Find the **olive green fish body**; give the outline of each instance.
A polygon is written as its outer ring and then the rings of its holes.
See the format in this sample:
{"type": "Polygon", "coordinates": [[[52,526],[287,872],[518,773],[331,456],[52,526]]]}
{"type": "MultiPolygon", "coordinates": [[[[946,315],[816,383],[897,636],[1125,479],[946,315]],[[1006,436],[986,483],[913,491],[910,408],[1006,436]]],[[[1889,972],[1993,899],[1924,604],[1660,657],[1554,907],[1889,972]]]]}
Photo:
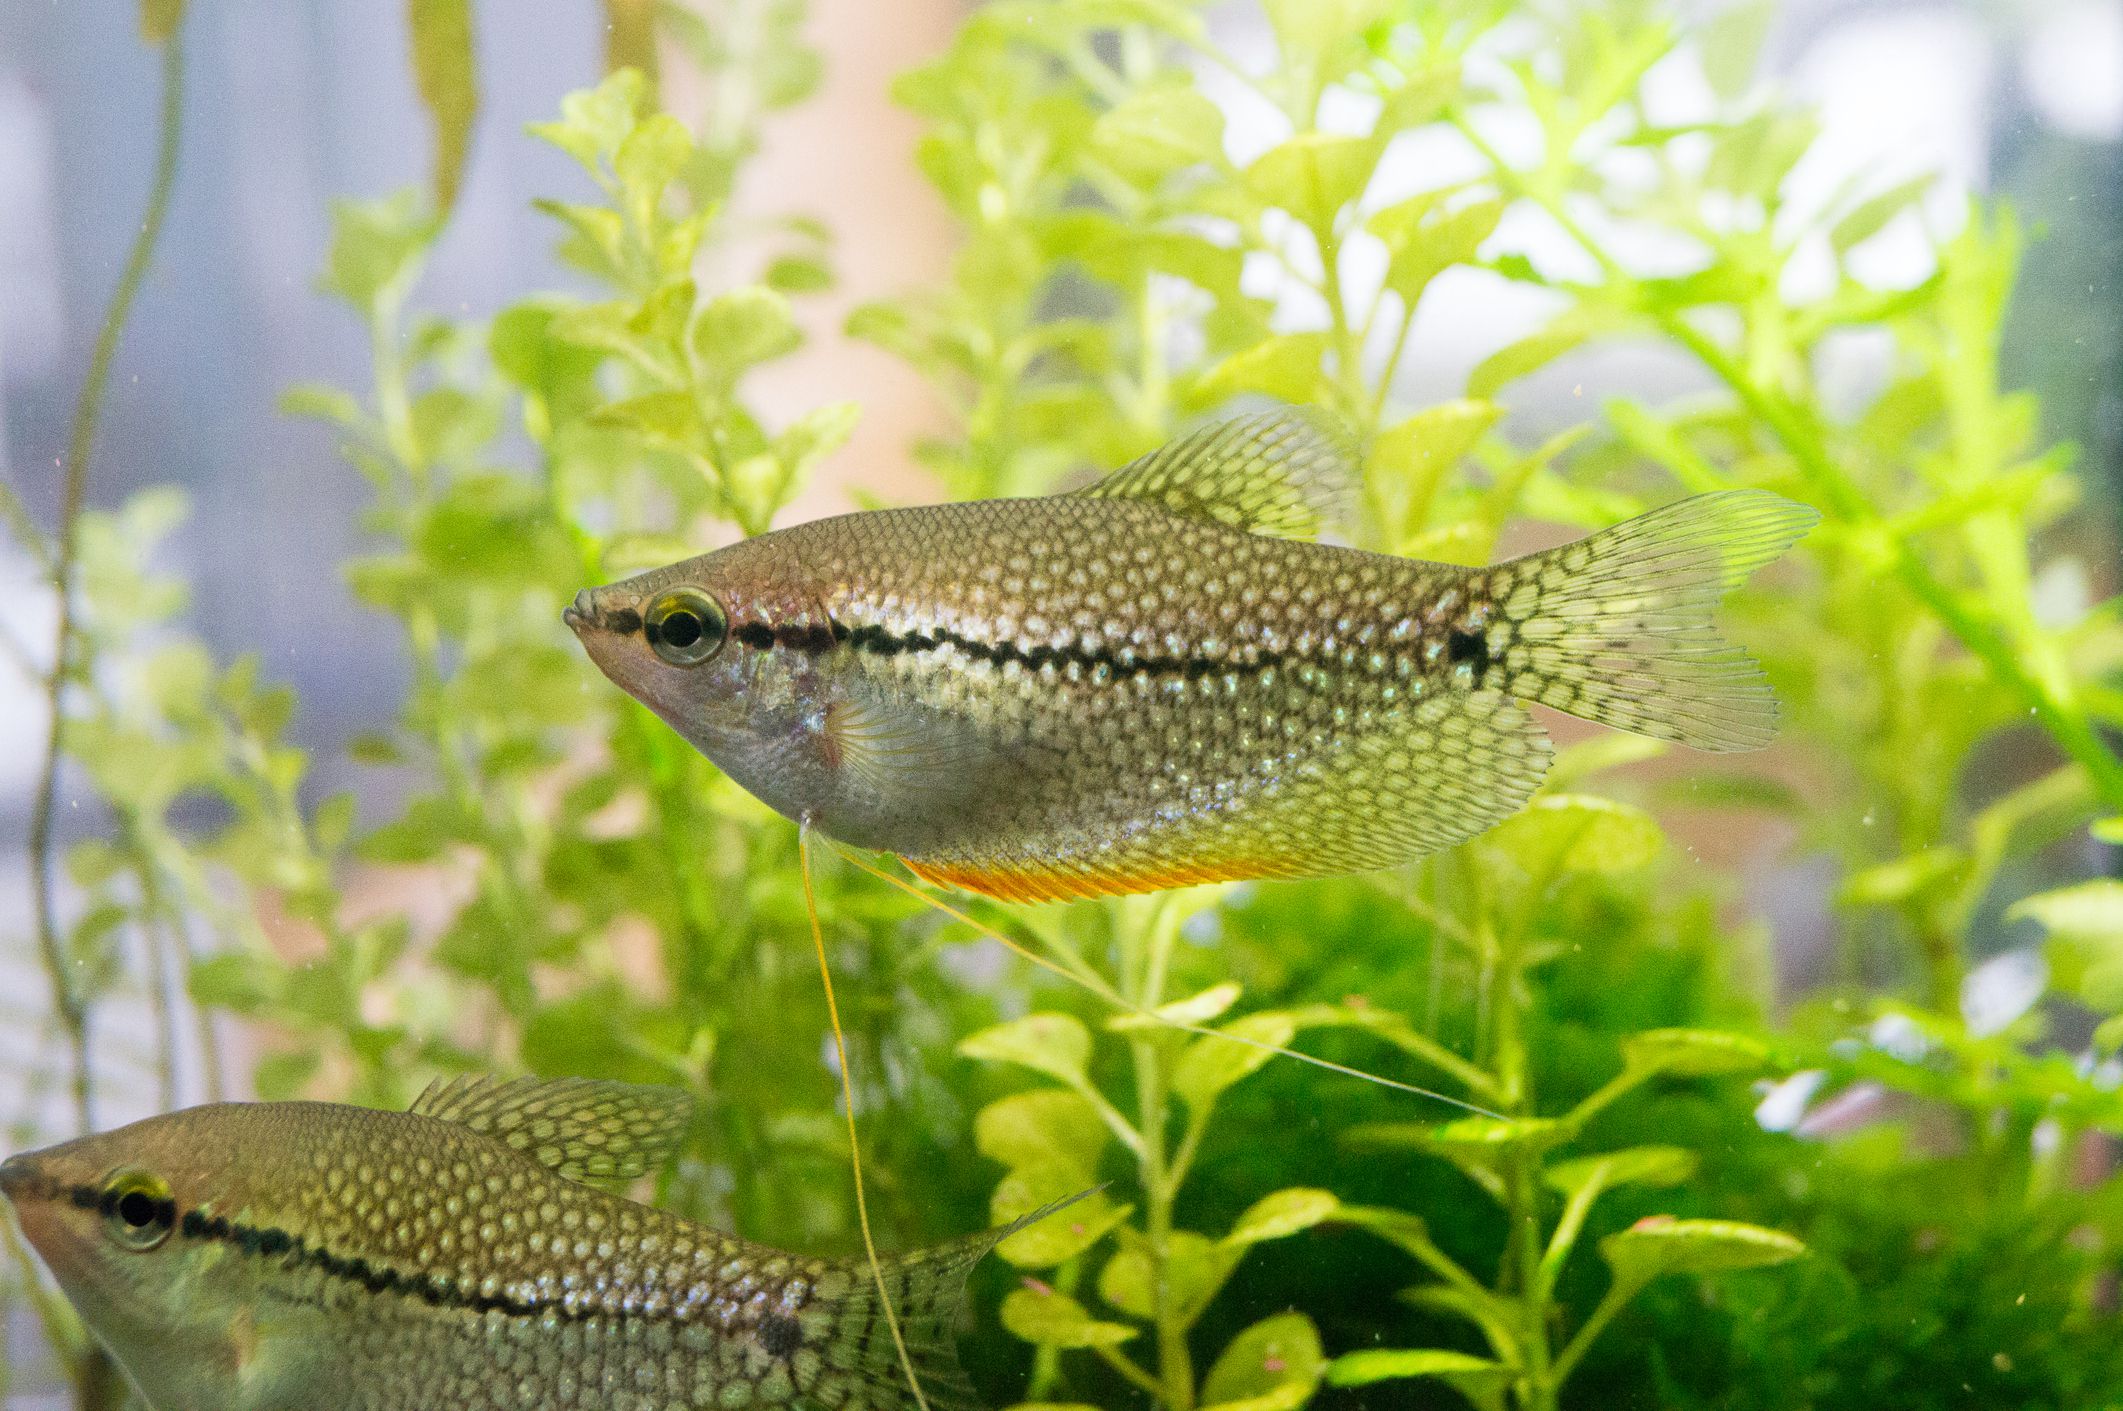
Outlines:
{"type": "MultiPolygon", "coordinates": [[[[27,1233],[86,1320],[159,1411],[297,1408],[301,1411],[501,1410],[896,1407],[911,1402],[866,1263],[806,1258],[747,1243],[571,1178],[639,1174],[644,1154],[659,1156],[683,1122],[683,1104],[660,1090],[564,1080],[553,1084],[458,1083],[406,1114],[315,1103],[226,1104],[193,1109],[7,1162],[0,1181],[27,1233]]],[[[962,1406],[971,1398],[952,1351],[950,1325],[965,1271],[994,1241],[993,1235],[886,1262],[887,1284],[931,1404],[962,1406]]]]}
{"type": "Polygon", "coordinates": [[[1420,562],[1288,537],[1317,525],[1316,501],[1342,465],[1341,450],[1304,419],[1268,416],[1210,428],[1073,495],[857,513],[794,527],[581,597],[569,617],[596,662],[767,803],[852,845],[893,851],[933,879],[1022,900],[1139,890],[1224,878],[1317,875],[1381,867],[1464,838],[1520,807],[1543,777],[1549,742],[1518,702],[1532,699],[1610,723],[1711,748],[1745,748],[1767,740],[1774,707],[1753,663],[1715,637],[1709,617],[1723,591],[1802,532],[1812,512],[1760,491],[1699,497],[1546,554],[1479,569],[1420,562]],[[660,622],[706,623],[702,661],[676,660],[655,635],[660,622]]]}
{"type": "MultiPolygon", "coordinates": [[[[1246,857],[1260,876],[1295,868],[1302,850],[1284,828],[1309,829],[1317,817],[1306,781],[1325,772],[1338,778],[1363,739],[1440,696],[1462,695],[1475,679],[1452,634],[1482,610],[1466,601],[1466,571],[1246,532],[1128,501],[1060,497],[852,515],[786,531],[792,554],[816,580],[832,639],[816,663],[823,748],[857,764],[822,773],[846,784],[822,792],[811,813],[823,830],[856,845],[889,849],[929,866],[1018,870],[1044,864],[1097,868],[1132,840],[1159,835],[1159,847],[1139,850],[1146,870],[1184,873],[1189,856],[1246,857]]],[[[1413,795],[1378,799],[1413,821],[1426,807],[1413,795]]]]}

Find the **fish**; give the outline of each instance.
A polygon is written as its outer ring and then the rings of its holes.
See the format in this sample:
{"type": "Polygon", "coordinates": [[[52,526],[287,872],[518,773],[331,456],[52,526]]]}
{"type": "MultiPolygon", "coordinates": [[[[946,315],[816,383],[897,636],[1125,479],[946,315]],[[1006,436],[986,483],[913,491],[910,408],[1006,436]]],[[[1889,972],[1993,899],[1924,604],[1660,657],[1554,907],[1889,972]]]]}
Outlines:
{"type": "MultiPolygon", "coordinates": [[[[687,1125],[690,1103],[676,1090],[578,1078],[510,1081],[472,1075],[435,1083],[405,1113],[318,1102],[222,1103],[186,1109],[0,1162],[0,1194],[64,1294],[155,1411],[504,1411],[623,1411],[901,1408],[914,1405],[867,1261],[808,1258],[740,1240],[605,1189],[660,1167],[687,1125]]],[[[1001,1239],[1058,1205],[1002,1228],[881,1262],[882,1279],[930,1407],[963,1411],[980,1403],[957,1361],[952,1329],[968,1270],[1001,1239]]]]}
{"type": "Polygon", "coordinates": [[[1523,807],[1543,780],[1552,745],[1526,703],[1711,752],[1756,749],[1774,735],[1776,703],[1757,662],[1719,636],[1712,614],[1726,593],[1813,526],[1817,511],[1764,489],[1723,490],[1687,498],[1554,549],[1480,567],[1424,562],[1317,540],[1353,495],[1358,466],[1347,437],[1322,415],[1286,408],[1208,425],[1072,493],[856,512],[794,525],[578,595],[562,616],[596,666],[767,805],[853,848],[893,853],[923,880],[1010,901],[1043,902],[1254,878],[1299,878],[1383,869],[1470,838],[1523,807]]]}

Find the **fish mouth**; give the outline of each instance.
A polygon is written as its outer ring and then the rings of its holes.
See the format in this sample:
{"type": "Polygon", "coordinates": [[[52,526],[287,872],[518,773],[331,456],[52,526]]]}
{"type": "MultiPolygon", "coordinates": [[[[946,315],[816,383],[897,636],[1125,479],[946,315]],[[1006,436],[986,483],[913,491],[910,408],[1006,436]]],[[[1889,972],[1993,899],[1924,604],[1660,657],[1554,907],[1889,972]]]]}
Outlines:
{"type": "Polygon", "coordinates": [[[563,609],[562,622],[579,635],[589,628],[598,625],[598,618],[591,590],[586,588],[579,591],[572,604],[563,609]]]}
{"type": "Polygon", "coordinates": [[[11,1204],[19,1206],[25,1197],[32,1199],[49,1194],[50,1180],[34,1157],[29,1155],[17,1155],[0,1163],[0,1195],[11,1204]]]}

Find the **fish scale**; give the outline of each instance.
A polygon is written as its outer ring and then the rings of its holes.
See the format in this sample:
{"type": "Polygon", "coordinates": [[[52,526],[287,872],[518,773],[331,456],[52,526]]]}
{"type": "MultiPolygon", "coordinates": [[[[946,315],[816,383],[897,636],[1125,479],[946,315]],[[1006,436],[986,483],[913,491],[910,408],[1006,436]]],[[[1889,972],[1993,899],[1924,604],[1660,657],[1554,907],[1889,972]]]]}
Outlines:
{"type": "Polygon", "coordinates": [[[1429,563],[1308,540],[1349,496],[1355,470],[1348,448],[1317,418],[1285,411],[1209,426],[1074,494],[863,512],[794,526],[580,596],[566,617],[596,664],[768,804],[851,845],[894,852],[928,879],[1009,899],[1048,900],[1240,878],[1310,876],[1381,868],[1464,839],[1521,807],[1544,776],[1551,746],[1523,703],[1537,701],[1601,722],[1709,749],[1753,748],[1770,738],[1775,705],[1753,661],[1717,636],[1711,617],[1723,593],[1806,531],[1815,512],[1762,490],[1690,498],[1556,550],[1481,568],[1429,563]]]}
{"type": "MultiPolygon", "coordinates": [[[[635,1175],[660,1163],[687,1120],[682,1094],[581,1079],[499,1085],[480,1080],[435,1088],[406,1114],[319,1103],[220,1104],[188,1110],[7,1161],[0,1182],[27,1234],[85,1318],[160,1411],[302,1406],[305,1411],[410,1411],[423,1407],[534,1411],[740,1411],[796,1405],[850,1411],[912,1404],[867,1263],[802,1257],[740,1240],[561,1174],[593,1168],[635,1175]],[[156,1237],[147,1248],[130,1247],[135,1229],[156,1237]]],[[[931,1407],[963,1408],[975,1400],[954,1358],[951,1327],[966,1271],[1007,1229],[883,1262],[884,1279],[931,1407]]]]}

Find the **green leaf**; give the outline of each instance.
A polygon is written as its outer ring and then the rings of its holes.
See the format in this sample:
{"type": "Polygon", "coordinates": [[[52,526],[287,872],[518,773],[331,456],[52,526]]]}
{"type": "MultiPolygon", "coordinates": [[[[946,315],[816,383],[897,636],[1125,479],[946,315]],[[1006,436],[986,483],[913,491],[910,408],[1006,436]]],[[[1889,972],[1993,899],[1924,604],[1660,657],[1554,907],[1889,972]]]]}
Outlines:
{"type": "Polygon", "coordinates": [[[499,433],[500,405],[492,398],[475,396],[455,387],[441,386],[423,391],[413,402],[411,424],[424,464],[454,467],[469,461],[499,433]]]}
{"type": "Polygon", "coordinates": [[[1196,387],[1196,395],[1206,403],[1250,391],[1296,405],[1313,401],[1322,380],[1321,363],[1331,343],[1328,335],[1320,331],[1270,336],[1229,357],[1206,372],[1196,387]]]}
{"type": "Polygon", "coordinates": [[[336,853],[351,835],[356,813],[356,799],[351,793],[337,793],[321,801],[315,810],[313,826],[319,850],[326,854],[336,853]]]}
{"type": "Polygon", "coordinates": [[[1434,1378],[1445,1382],[1485,1411],[1502,1406],[1503,1393],[1516,1377],[1511,1367],[1480,1356],[1443,1349],[1367,1349],[1341,1355],[1328,1364],[1326,1371],[1328,1383],[1337,1386],[1360,1386],[1382,1381],[1416,1378],[1434,1378]]]}
{"type": "Polygon", "coordinates": [[[1481,400],[1492,398],[1507,384],[1538,369],[1582,344],[1598,329],[1593,315],[1581,309],[1571,309],[1542,329],[1510,344],[1487,357],[1469,374],[1466,391],[1470,398],[1481,400]]]}
{"type": "Polygon", "coordinates": [[[1769,0],[1745,0],[1716,12],[1702,27],[1699,45],[1703,71],[1715,95],[1728,102],[1739,98],[1750,85],[1759,66],[1761,48],[1778,7],[1769,0]]]}
{"type": "Polygon", "coordinates": [[[108,881],[129,865],[126,855],[105,838],[87,838],[67,849],[66,862],[68,876],[79,888],[92,889],[108,881]]]}
{"type": "Polygon", "coordinates": [[[361,405],[353,395],[337,387],[321,383],[298,383],[285,389],[279,399],[279,408],[284,415],[319,420],[350,428],[358,426],[366,420],[361,405]]]}
{"type": "Polygon", "coordinates": [[[2013,904],[2006,913],[2008,920],[2034,919],[2052,936],[2111,945],[2123,944],[2123,881],[2105,877],[2029,896],[2013,904]]]}
{"type": "Polygon", "coordinates": [[[1683,1148],[1668,1146],[1642,1146],[1571,1159],[1552,1164],[1542,1175],[1548,1185],[1567,1196],[1593,1184],[1603,1189],[1628,1183],[1668,1188],[1688,1179],[1698,1167],[1697,1154],[1683,1148]]]}
{"type": "Polygon", "coordinates": [[[1648,865],[1659,853],[1665,840],[1655,820],[1641,809],[1595,795],[1551,794],[1536,799],[1530,806],[1502,822],[1491,834],[1491,843],[1513,856],[1531,874],[1539,878],[1559,871],[1608,875],[1625,873],[1648,865]]]}
{"type": "Polygon", "coordinates": [[[963,1056],[981,1060],[1013,1063],[1056,1078],[1074,1087],[1086,1084],[1085,1070],[1091,1053],[1091,1035],[1082,1023],[1070,1015],[1043,1011],[992,1027],[963,1039],[956,1048],[963,1056]]]}
{"type": "Polygon", "coordinates": [[[1926,173],[1898,184],[1865,200],[1838,219],[1830,232],[1830,243],[1839,256],[1870,239],[1904,211],[1916,204],[1937,182],[1936,174],[1926,173]]]}
{"type": "Polygon", "coordinates": [[[1001,1302],[1000,1317],[1004,1327],[1021,1339],[1039,1346],[1072,1349],[1116,1346],[1137,1336],[1137,1330],[1122,1324],[1096,1320],[1076,1300],[1035,1281],[1026,1280],[1026,1286],[1009,1292],[1001,1302]]]}
{"type": "Polygon", "coordinates": [[[1363,1123],[1349,1130],[1350,1139],[1363,1145],[1382,1146],[1408,1145],[1434,1150],[1457,1150],[1473,1152],[1499,1152],[1519,1147],[1543,1148],[1563,1139],[1567,1134],[1557,1120],[1542,1118],[1502,1119],[1480,1116],[1467,1116],[1439,1124],[1399,1123],[1363,1123]]]}
{"type": "Polygon", "coordinates": [[[1419,1216],[1409,1212],[1384,1207],[1343,1205],[1334,1218],[1339,1223],[1348,1224],[1372,1233],[1401,1249],[1422,1258],[1433,1249],[1426,1222],[1419,1216]]]}
{"type": "Polygon", "coordinates": [[[332,208],[332,238],[321,288],[337,294],[364,316],[373,318],[380,300],[403,289],[417,274],[420,263],[440,226],[435,217],[421,210],[415,194],[409,190],[375,201],[336,201],[332,208]]]}
{"type": "Polygon", "coordinates": [[[1429,283],[1448,267],[1473,261],[1481,244],[1494,232],[1509,202],[1498,199],[1483,200],[1452,210],[1440,210],[1441,192],[1428,192],[1382,209],[1369,218],[1365,224],[1387,247],[1389,260],[1385,283],[1412,306],[1418,302],[1429,283]]]}
{"type": "Polygon", "coordinates": [[[2113,845],[2123,845],[2123,815],[2098,819],[2090,825],[2090,834],[2097,841],[2113,845]]]}
{"type": "Polygon", "coordinates": [[[770,262],[762,278],[768,287],[784,294],[799,294],[823,291],[833,286],[834,278],[830,268],[818,259],[796,256],[781,256],[770,262]]]}
{"type": "MultiPolygon", "coordinates": [[[[694,143],[687,127],[672,115],[662,112],[650,114],[625,135],[614,154],[613,165],[628,212],[638,229],[650,229],[665,190],[693,157],[694,143]]],[[[675,276],[687,273],[683,266],[664,273],[675,276]]]]}
{"type": "Polygon", "coordinates": [[[593,176],[600,175],[600,160],[614,154],[634,127],[644,102],[646,79],[640,71],[628,67],[610,74],[594,88],[576,91],[563,96],[559,121],[528,124],[528,132],[568,153],[593,176]]]}
{"type": "Polygon", "coordinates": [[[1370,138],[1310,131],[1300,133],[1261,155],[1246,171],[1246,185],[1264,202],[1288,212],[1322,238],[1332,233],[1338,213],[1364,193],[1378,156],[1378,145],[1370,138]]]}
{"type": "Polygon", "coordinates": [[[260,1060],[253,1071],[253,1082],[259,1099],[265,1101],[283,1101],[299,1097],[320,1068],[322,1055],[314,1051],[304,1049],[270,1054],[260,1060]]]}
{"type": "MultiPolygon", "coordinates": [[[[619,212],[605,206],[537,199],[532,202],[534,208],[568,225],[572,237],[560,243],[560,255],[572,265],[605,280],[616,281],[625,276],[627,257],[625,219],[619,212]]],[[[522,317],[526,311],[520,304],[506,311],[501,318],[522,317]]],[[[541,323],[550,321],[550,311],[541,323]]]]}
{"type": "Polygon", "coordinates": [[[690,336],[695,353],[708,364],[734,374],[794,350],[802,341],[785,296],[763,285],[741,287],[719,295],[705,302],[696,313],[690,336]]]}
{"type": "Polygon", "coordinates": [[[1966,875],[1971,860],[1961,849],[1941,844],[1904,857],[1858,871],[1847,878],[1837,892],[1837,901],[1847,905],[1893,906],[1950,884],[1966,875]]]}
{"type": "Polygon", "coordinates": [[[1366,466],[1385,527],[1395,544],[1402,544],[1426,526],[1439,490],[1449,475],[1495,423],[1504,409],[1492,401],[1457,400],[1430,407],[1378,433],[1366,466]]]}
{"type": "Polygon", "coordinates": [[[1284,1238],[1333,1218],[1341,1208],[1339,1198],[1324,1189],[1296,1187],[1275,1192],[1262,1198],[1241,1215],[1223,1242],[1228,1246],[1247,1246],[1264,1241],[1284,1238]]]}
{"type": "Polygon", "coordinates": [[[1753,116],[1717,131],[1703,180],[1712,189],[1751,199],[1761,192],[1776,190],[1819,135],[1818,118],[1803,109],[1771,106],[1753,116]]]}
{"type": "Polygon", "coordinates": [[[417,87],[435,128],[432,185],[436,210],[446,213],[453,207],[465,165],[470,137],[479,104],[470,0],[407,0],[413,63],[417,87]]]}
{"type": "Polygon", "coordinates": [[[1109,1134],[1106,1126],[1089,1100],[1074,1092],[1044,1088],[1008,1095],[985,1106],[975,1118],[975,1142],[980,1153],[1010,1168],[1045,1163],[1072,1164],[1087,1176],[1094,1171],[1109,1134]]]}
{"type": "Polygon", "coordinates": [[[272,959],[237,950],[199,958],[190,967],[186,985],[193,1000],[202,1006],[219,1007],[243,1014],[256,1014],[283,1000],[286,990],[286,969],[272,959]]]}
{"type": "Polygon", "coordinates": [[[1739,1076],[1757,1074],[1772,1066],[1772,1053],[1767,1045],[1747,1035],[1723,1031],[1665,1028],[1640,1032],[1623,1039],[1622,1047],[1625,1063],[1635,1069],[1688,1077],[1739,1076]]]}
{"type": "Polygon", "coordinates": [[[1273,28],[1283,63],[1293,68],[1308,64],[1319,70],[1322,82],[1334,80],[1365,56],[1364,32],[1385,21],[1393,9],[1389,0],[1264,0],[1264,7],[1273,28]],[[1341,63],[1324,65],[1318,61],[1339,55],[1341,63]]]}
{"type": "Polygon", "coordinates": [[[1600,1245],[1618,1284],[1634,1288],[1664,1274],[1704,1274],[1769,1266],[1787,1262],[1806,1252],[1805,1243],[1784,1232],[1740,1222],[1651,1216],[1602,1240],[1600,1245]]]}
{"type": "Polygon", "coordinates": [[[1266,1046],[1287,1047],[1297,1030],[1296,1020],[1286,1014],[1270,1011],[1244,1016],[1219,1028],[1219,1033],[1232,1035],[1242,1042],[1204,1035],[1191,1041],[1173,1068],[1172,1089],[1197,1113],[1206,1111],[1226,1089],[1263,1067],[1275,1054],[1266,1046]]]}
{"type": "Polygon", "coordinates": [[[1462,74],[1456,63],[1436,63],[1419,72],[1387,94],[1374,132],[1376,136],[1387,136],[1428,123],[1438,118],[1461,93],[1462,74]]]}
{"type": "Polygon", "coordinates": [[[1242,990],[1236,982],[1225,981],[1212,986],[1192,996],[1162,1004],[1147,1013],[1122,1013],[1107,1020],[1107,1027],[1113,1031],[1156,1030],[1175,1024],[1205,1024],[1221,1015],[1240,997],[1242,990]]]}
{"type": "MultiPolygon", "coordinates": [[[[1116,1203],[1100,1190],[1002,1240],[996,1250],[1006,1261],[1021,1268],[1048,1268],[1077,1257],[1129,1217],[1134,1207],[1116,1203]]],[[[1008,1172],[990,1197],[991,1219],[998,1224],[1007,1223],[1063,1199],[1082,1194],[1090,1182],[1079,1164],[1065,1161],[1023,1166],[1008,1172]]]]}
{"type": "Polygon", "coordinates": [[[2026,897],[2007,910],[2007,920],[2035,919],[2048,934],[2046,953],[2056,987],[2102,1012],[2123,1009],[2123,881],[2102,878],[2026,897]]]}
{"type": "Polygon", "coordinates": [[[1168,84],[1134,92],[1099,116],[1091,131],[1092,149],[1102,161],[1131,182],[1151,186],[1173,172],[1199,163],[1213,163],[1221,159],[1224,119],[1217,105],[1189,84],[1168,84]]]}
{"type": "Polygon", "coordinates": [[[1202,1408],[1223,1407],[1230,1411],[1292,1411],[1308,1400],[1324,1374],[1324,1359],[1317,1330],[1309,1317],[1299,1312],[1284,1312],[1257,1322],[1234,1337],[1215,1361],[1202,1386],[1202,1408]]]}
{"type": "Polygon", "coordinates": [[[815,464],[847,443],[860,421],[860,404],[853,402],[835,402],[812,408],[801,415],[775,439],[776,454],[786,467],[792,483],[799,482],[815,464]]]}
{"type": "Polygon", "coordinates": [[[1610,731],[1577,742],[1557,750],[1546,777],[1546,787],[1558,793],[1571,793],[1577,784],[1604,772],[1666,755],[1672,747],[1664,740],[1610,731]]]}
{"type": "MultiPolygon", "coordinates": [[[[1166,1249],[1165,1276],[1167,1292],[1175,1318],[1183,1325],[1192,1323],[1227,1280],[1242,1252],[1223,1248],[1198,1233],[1180,1230],[1171,1232],[1166,1249]]],[[[1133,1235],[1105,1262],[1098,1279],[1099,1294],[1112,1308],[1148,1321],[1154,1315],[1153,1268],[1143,1236],[1133,1235]]]]}
{"type": "Polygon", "coordinates": [[[563,582],[572,567],[572,557],[549,516],[549,506],[539,486],[510,474],[489,473],[464,476],[450,484],[421,518],[412,535],[412,546],[432,567],[453,577],[476,578],[515,584],[563,582]]]}
{"type": "Polygon", "coordinates": [[[705,428],[700,405],[691,392],[683,390],[663,390],[643,394],[607,403],[594,412],[592,419],[595,425],[623,428],[639,435],[653,443],[689,447],[704,439],[705,428]]]}

